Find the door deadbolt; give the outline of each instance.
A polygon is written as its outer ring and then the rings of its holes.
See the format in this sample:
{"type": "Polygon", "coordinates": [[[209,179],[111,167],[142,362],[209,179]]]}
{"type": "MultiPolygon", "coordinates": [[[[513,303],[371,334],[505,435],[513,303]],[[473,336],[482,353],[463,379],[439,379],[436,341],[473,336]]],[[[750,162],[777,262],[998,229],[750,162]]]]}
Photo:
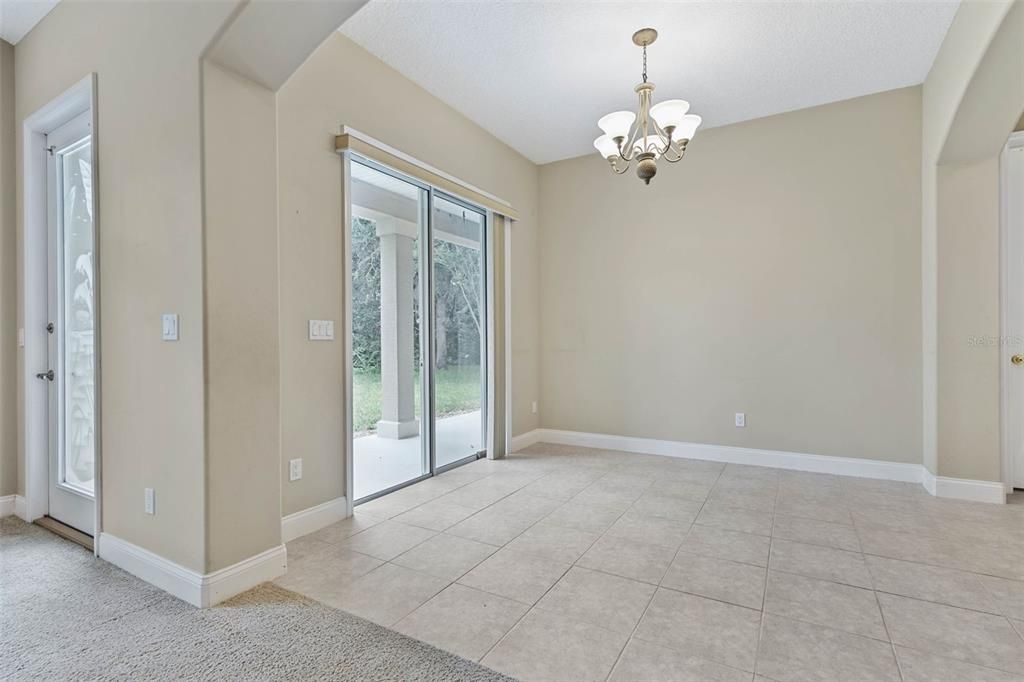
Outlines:
{"type": "Polygon", "coordinates": [[[1015,365],[1019,365],[1024,364],[1024,355],[1016,354],[1011,357],[1011,362],[1015,365]]]}
{"type": "Polygon", "coordinates": [[[42,380],[44,379],[52,382],[55,377],[54,371],[51,369],[45,372],[37,373],[35,377],[42,380]]]}
{"type": "Polygon", "coordinates": [[[52,322],[48,323],[46,327],[46,331],[51,334],[53,333],[55,328],[54,324],[52,322]]]}

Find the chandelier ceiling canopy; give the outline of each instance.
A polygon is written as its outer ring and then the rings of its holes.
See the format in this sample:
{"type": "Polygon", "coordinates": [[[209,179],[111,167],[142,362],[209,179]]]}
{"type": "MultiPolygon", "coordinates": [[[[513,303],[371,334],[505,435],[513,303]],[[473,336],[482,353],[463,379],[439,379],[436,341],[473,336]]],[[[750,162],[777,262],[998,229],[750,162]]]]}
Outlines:
{"type": "Polygon", "coordinates": [[[655,41],[658,34],[654,28],[643,28],[633,34],[633,42],[643,50],[642,82],[634,88],[640,100],[637,113],[626,111],[613,112],[599,119],[598,126],[605,134],[595,139],[594,146],[609,163],[616,175],[626,172],[635,159],[637,176],[648,185],[657,172],[657,161],[661,158],[673,164],[681,160],[702,119],[697,115],[689,113],[689,102],[679,99],[667,100],[656,104],[652,104],[655,85],[647,80],[647,46],[655,41]]]}

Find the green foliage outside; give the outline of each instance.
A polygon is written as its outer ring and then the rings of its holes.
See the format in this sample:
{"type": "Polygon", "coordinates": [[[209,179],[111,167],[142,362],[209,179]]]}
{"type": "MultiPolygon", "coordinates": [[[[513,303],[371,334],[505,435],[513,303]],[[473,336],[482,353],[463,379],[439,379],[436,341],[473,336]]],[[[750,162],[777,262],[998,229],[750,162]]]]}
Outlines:
{"type": "MultiPolygon", "coordinates": [[[[482,276],[479,250],[437,239],[434,245],[435,278],[436,356],[435,399],[438,418],[480,409],[480,351],[481,321],[480,284],[482,276]]],[[[357,217],[353,220],[352,241],[353,290],[352,294],[354,394],[353,398],[354,430],[357,434],[374,431],[381,417],[380,352],[380,301],[381,279],[380,244],[373,221],[357,217]]],[[[417,330],[420,325],[418,278],[414,278],[412,297],[417,330]]],[[[414,341],[414,365],[419,366],[420,350],[418,334],[414,341]]],[[[416,415],[420,414],[419,372],[416,373],[416,415]]],[[[414,253],[416,273],[419,269],[419,255],[414,253]]]]}
{"type": "MultiPolygon", "coordinates": [[[[450,416],[480,409],[480,368],[476,366],[451,366],[437,370],[435,378],[435,401],[438,417],[450,416]]],[[[379,371],[365,370],[355,370],[353,387],[354,421],[354,430],[356,435],[376,431],[376,423],[381,419],[381,384],[379,371]]],[[[417,415],[421,414],[421,403],[420,378],[417,372],[415,402],[417,415]]]]}

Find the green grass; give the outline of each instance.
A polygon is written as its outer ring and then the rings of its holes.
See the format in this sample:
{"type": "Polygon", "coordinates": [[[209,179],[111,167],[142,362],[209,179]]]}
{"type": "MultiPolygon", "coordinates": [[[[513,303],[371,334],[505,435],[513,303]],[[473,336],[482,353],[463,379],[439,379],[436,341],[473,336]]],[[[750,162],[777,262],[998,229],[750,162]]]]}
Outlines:
{"type": "MultiPolygon", "coordinates": [[[[476,366],[453,366],[437,371],[435,379],[435,405],[438,417],[454,415],[480,409],[480,368],[476,366]]],[[[374,431],[377,423],[381,418],[381,384],[379,371],[355,370],[353,380],[353,425],[355,433],[374,431]]],[[[420,415],[421,405],[421,392],[419,388],[419,375],[417,371],[415,399],[416,415],[420,415]]]]}

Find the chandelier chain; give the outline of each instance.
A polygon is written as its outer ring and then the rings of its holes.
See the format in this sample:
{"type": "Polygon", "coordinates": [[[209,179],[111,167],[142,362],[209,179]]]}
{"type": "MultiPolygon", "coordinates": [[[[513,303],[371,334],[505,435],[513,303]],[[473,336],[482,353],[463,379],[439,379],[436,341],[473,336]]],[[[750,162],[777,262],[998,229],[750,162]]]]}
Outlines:
{"type": "Polygon", "coordinates": [[[642,78],[644,83],[648,82],[647,81],[647,48],[646,43],[643,47],[643,61],[642,78]]]}

